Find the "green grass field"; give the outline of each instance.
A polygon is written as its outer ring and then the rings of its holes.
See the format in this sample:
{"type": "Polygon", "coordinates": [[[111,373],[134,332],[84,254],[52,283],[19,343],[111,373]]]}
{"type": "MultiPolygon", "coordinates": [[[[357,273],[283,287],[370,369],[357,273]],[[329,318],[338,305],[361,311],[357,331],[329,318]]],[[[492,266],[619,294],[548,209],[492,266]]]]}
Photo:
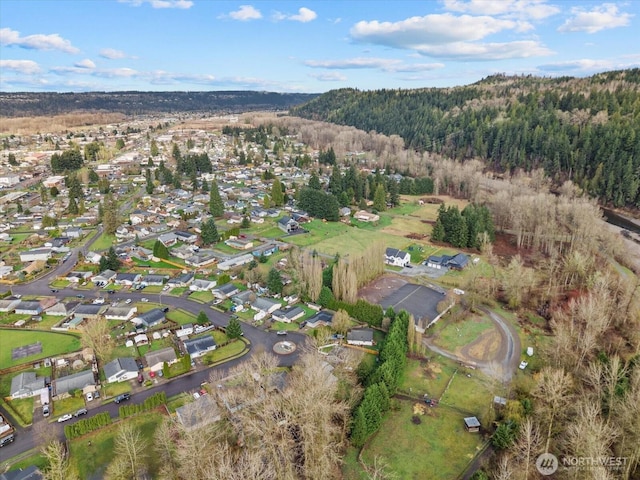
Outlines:
{"type": "Polygon", "coordinates": [[[2,348],[0,348],[0,369],[6,368],[24,363],[31,363],[40,359],[57,355],[76,351],[80,349],[80,340],[77,336],[43,331],[25,330],[15,330],[1,329],[0,334],[2,337],[2,348]],[[38,342],[42,342],[42,352],[28,357],[12,360],[11,357],[12,348],[32,344],[38,342]]]}
{"type": "Polygon", "coordinates": [[[454,351],[474,341],[483,333],[495,328],[493,323],[488,316],[482,315],[476,315],[472,317],[456,323],[450,322],[445,320],[440,322],[433,327],[434,340],[436,344],[450,351],[454,351]]]}
{"type": "Polygon", "coordinates": [[[166,314],[166,318],[177,323],[181,325],[188,323],[192,323],[195,322],[197,317],[188,312],[184,310],[179,309],[177,310],[171,310],[166,314]]]}
{"type": "Polygon", "coordinates": [[[424,415],[418,415],[422,423],[417,425],[412,422],[414,402],[400,401],[398,410],[393,410],[388,413],[378,434],[370,442],[363,451],[362,457],[365,463],[372,465],[376,457],[385,461],[389,466],[389,471],[404,480],[441,479],[456,479],[483,444],[479,434],[465,432],[462,414],[445,407],[429,408],[424,415]]]}

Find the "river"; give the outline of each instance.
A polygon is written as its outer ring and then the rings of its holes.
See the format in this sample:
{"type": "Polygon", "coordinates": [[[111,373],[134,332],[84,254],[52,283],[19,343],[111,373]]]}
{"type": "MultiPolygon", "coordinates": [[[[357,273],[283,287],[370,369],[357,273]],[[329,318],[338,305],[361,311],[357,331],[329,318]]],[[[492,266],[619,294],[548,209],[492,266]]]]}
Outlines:
{"type": "Polygon", "coordinates": [[[612,210],[605,208],[601,207],[603,211],[606,222],[611,224],[617,226],[635,233],[640,234],[640,221],[623,216],[612,210]]]}

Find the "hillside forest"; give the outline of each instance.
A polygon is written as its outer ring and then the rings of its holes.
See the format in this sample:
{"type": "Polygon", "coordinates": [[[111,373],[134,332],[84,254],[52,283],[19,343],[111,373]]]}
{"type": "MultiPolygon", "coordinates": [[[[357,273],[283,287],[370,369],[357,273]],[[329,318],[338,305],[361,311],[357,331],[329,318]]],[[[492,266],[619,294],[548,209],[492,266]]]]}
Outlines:
{"type": "Polygon", "coordinates": [[[291,110],[291,114],[305,118],[352,126],[364,131],[399,136],[407,149],[435,154],[464,161],[479,159],[494,171],[514,173],[518,168],[529,172],[542,167],[558,186],[568,179],[590,194],[615,207],[640,207],[640,81],[640,68],[599,74],[588,78],[562,77],[558,78],[518,77],[495,75],[468,86],[449,88],[362,91],[355,89],[343,89],[331,91],[291,110]]]}

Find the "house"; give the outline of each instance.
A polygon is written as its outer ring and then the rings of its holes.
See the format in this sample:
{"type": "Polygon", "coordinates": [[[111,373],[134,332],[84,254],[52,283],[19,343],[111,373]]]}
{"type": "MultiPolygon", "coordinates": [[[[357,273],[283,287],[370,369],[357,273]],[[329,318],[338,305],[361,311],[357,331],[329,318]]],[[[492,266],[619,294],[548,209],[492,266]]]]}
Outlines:
{"type": "Polygon", "coordinates": [[[297,306],[288,306],[274,311],[273,310],[272,317],[273,320],[280,321],[286,323],[290,323],[304,316],[305,312],[301,307],[297,306]]]}
{"type": "Polygon", "coordinates": [[[120,382],[132,379],[137,378],[138,374],[138,366],[133,358],[127,357],[122,358],[117,358],[104,365],[103,369],[107,383],[111,383],[120,382]]]}
{"type": "Polygon", "coordinates": [[[271,314],[282,306],[281,303],[271,299],[263,297],[257,297],[251,304],[251,309],[259,312],[263,312],[271,314]]]}
{"type": "Polygon", "coordinates": [[[218,264],[217,268],[222,271],[226,271],[252,262],[254,258],[252,254],[245,254],[239,256],[228,259],[218,264]]]}
{"type": "Polygon", "coordinates": [[[410,254],[401,250],[393,248],[387,248],[385,252],[385,263],[396,266],[400,266],[404,267],[410,264],[410,254]]]}
{"type": "Polygon", "coordinates": [[[77,284],[83,283],[90,279],[93,275],[93,273],[89,271],[73,271],[68,273],[64,278],[71,283],[79,283],[77,284]]]}
{"type": "Polygon", "coordinates": [[[194,280],[195,276],[195,272],[187,272],[189,273],[182,274],[176,277],[172,278],[168,280],[167,285],[174,287],[187,287],[194,280]]]}
{"type": "Polygon", "coordinates": [[[333,312],[328,311],[326,310],[322,310],[317,313],[308,319],[307,320],[307,324],[310,328],[314,328],[320,326],[330,326],[333,318],[333,312]]]}
{"type": "Polygon", "coordinates": [[[234,304],[239,305],[243,305],[252,302],[256,298],[256,294],[251,290],[246,290],[241,292],[240,292],[232,297],[231,296],[231,300],[234,304]]]}
{"type": "Polygon", "coordinates": [[[137,307],[135,306],[116,307],[110,306],[104,314],[105,318],[108,320],[129,321],[134,317],[137,312],[137,307]]]}
{"type": "Polygon", "coordinates": [[[144,327],[149,328],[159,324],[165,321],[165,314],[162,310],[158,308],[154,308],[133,318],[131,323],[144,327]]]}
{"type": "Polygon", "coordinates": [[[13,266],[8,266],[4,265],[6,266],[0,266],[0,279],[7,277],[12,274],[13,270],[13,266]]]}
{"type": "Polygon", "coordinates": [[[206,354],[216,349],[217,346],[212,336],[207,334],[206,336],[189,340],[185,340],[183,343],[186,351],[192,359],[197,358],[206,354]]]}
{"type": "Polygon", "coordinates": [[[178,240],[183,242],[186,243],[192,244],[197,242],[198,240],[198,234],[182,231],[176,231],[174,232],[178,240]]]}
{"type": "Polygon", "coordinates": [[[11,386],[10,395],[12,399],[25,398],[36,396],[41,394],[45,390],[47,389],[45,377],[37,377],[35,372],[24,372],[13,377],[11,381],[11,386]]]}
{"type": "Polygon", "coordinates": [[[200,251],[185,259],[185,264],[198,268],[206,266],[216,262],[217,258],[213,252],[209,250],[200,250],[200,251]]]}
{"type": "Polygon", "coordinates": [[[80,227],[68,227],[64,232],[64,234],[68,237],[72,239],[77,239],[82,238],[83,234],[84,233],[82,228],[80,227]]]}
{"type": "Polygon", "coordinates": [[[253,256],[258,257],[264,256],[267,257],[277,252],[278,252],[279,248],[278,245],[274,244],[268,244],[260,247],[254,250],[252,253],[253,256]]]}
{"type": "Polygon", "coordinates": [[[278,228],[279,228],[284,232],[288,234],[297,231],[299,228],[299,223],[288,216],[283,216],[277,223],[278,228]]]}
{"type": "Polygon", "coordinates": [[[212,289],[212,293],[216,298],[224,300],[236,294],[241,291],[237,286],[232,283],[227,283],[212,289]]]}
{"type": "Polygon", "coordinates": [[[141,333],[134,336],[133,340],[136,346],[148,345],[149,344],[149,340],[147,335],[143,333],[141,333]]]}
{"type": "Polygon", "coordinates": [[[223,242],[230,247],[241,250],[247,250],[253,248],[253,241],[247,239],[237,238],[231,238],[223,242]]]}
{"type": "Polygon", "coordinates": [[[170,250],[170,254],[173,256],[184,260],[194,255],[195,252],[197,252],[197,249],[194,250],[195,246],[184,244],[175,247],[170,250]]]}
{"type": "Polygon", "coordinates": [[[72,310],[71,305],[68,305],[62,302],[59,302],[48,308],[45,311],[47,315],[60,316],[68,316],[72,310]]]}
{"type": "Polygon", "coordinates": [[[130,287],[140,282],[142,275],[138,273],[130,273],[122,272],[117,274],[114,280],[114,285],[120,285],[130,287]]]}
{"type": "Polygon", "coordinates": [[[159,241],[166,247],[170,247],[176,244],[178,240],[178,237],[172,232],[167,232],[169,233],[160,234],[162,235],[158,236],[158,241],[159,241]]]}
{"type": "Polygon", "coordinates": [[[49,248],[36,248],[19,253],[20,261],[24,263],[28,262],[37,261],[47,261],[52,255],[52,250],[49,248]]]}
{"type": "Polygon", "coordinates": [[[0,300],[0,312],[4,313],[8,313],[14,311],[17,306],[21,303],[21,299],[10,298],[8,299],[0,300]]]}
{"type": "Polygon", "coordinates": [[[479,432],[480,430],[481,425],[478,419],[474,416],[475,417],[468,417],[464,418],[465,429],[469,432],[479,432]]]}
{"type": "Polygon", "coordinates": [[[175,335],[178,337],[188,337],[188,336],[193,334],[194,330],[193,324],[189,323],[188,324],[184,324],[181,328],[175,331],[175,335]]]}
{"type": "Polygon", "coordinates": [[[23,469],[11,470],[0,474],[0,480],[42,480],[44,477],[36,465],[31,465],[23,469]]]}
{"type": "Polygon", "coordinates": [[[37,301],[21,301],[15,308],[15,314],[39,315],[42,313],[43,309],[41,304],[37,301]]]}
{"type": "Polygon", "coordinates": [[[217,282],[212,280],[199,279],[195,279],[189,286],[189,291],[207,291],[213,289],[217,284],[217,282]]]}
{"type": "Polygon", "coordinates": [[[164,282],[166,276],[154,274],[148,274],[150,275],[146,275],[141,279],[140,283],[145,285],[148,286],[162,286],[164,282]]]}
{"type": "Polygon", "coordinates": [[[468,264],[469,259],[467,255],[460,253],[453,256],[447,255],[437,256],[433,255],[429,257],[422,263],[431,268],[440,269],[448,269],[461,270],[465,268],[468,264]]]}
{"type": "Polygon", "coordinates": [[[374,344],[373,337],[374,333],[372,329],[367,328],[363,329],[356,329],[350,330],[347,334],[347,343],[350,345],[367,346],[371,346],[374,344]]]}
{"type": "Polygon", "coordinates": [[[85,256],[85,260],[93,264],[99,264],[102,257],[102,255],[98,253],[94,252],[90,251],[92,252],[88,252],[85,256]]]}
{"type": "Polygon", "coordinates": [[[176,355],[175,351],[173,347],[168,347],[155,351],[151,351],[144,355],[145,360],[148,367],[150,371],[155,372],[162,370],[164,363],[166,363],[169,365],[177,363],[178,359],[176,355]]]}
{"type": "Polygon", "coordinates": [[[356,212],[355,212],[353,216],[354,219],[364,222],[376,222],[380,219],[379,215],[365,211],[366,210],[360,210],[356,212]]]}
{"type": "Polygon", "coordinates": [[[108,269],[104,271],[97,275],[92,278],[92,282],[95,284],[105,284],[105,285],[116,279],[117,274],[115,271],[108,269]]]}
{"type": "Polygon", "coordinates": [[[73,312],[74,317],[77,319],[88,320],[95,319],[107,308],[103,305],[97,304],[79,304],[73,312]]]}
{"type": "Polygon", "coordinates": [[[95,381],[93,370],[87,370],[79,372],[73,374],[55,379],[52,384],[53,396],[58,396],[63,395],[72,390],[82,390],[88,387],[95,387],[96,382],[95,381]]]}

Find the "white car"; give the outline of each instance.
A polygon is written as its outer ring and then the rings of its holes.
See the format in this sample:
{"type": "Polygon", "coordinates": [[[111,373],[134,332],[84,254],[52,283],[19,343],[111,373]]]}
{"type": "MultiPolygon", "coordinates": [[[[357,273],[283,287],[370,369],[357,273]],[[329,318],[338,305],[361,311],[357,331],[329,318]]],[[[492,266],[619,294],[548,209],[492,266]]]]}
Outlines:
{"type": "Polygon", "coordinates": [[[57,419],[57,422],[60,423],[67,421],[73,418],[74,417],[70,414],[65,414],[57,419]]]}
{"type": "Polygon", "coordinates": [[[523,360],[520,364],[519,367],[519,369],[524,370],[528,366],[528,362],[523,360]]]}
{"type": "Polygon", "coordinates": [[[126,300],[125,303],[128,304],[132,303],[132,301],[130,298],[126,300]]]}
{"type": "Polygon", "coordinates": [[[92,401],[94,397],[93,398],[93,394],[92,392],[88,392],[86,396],[86,400],[87,402],[92,401]]]}
{"type": "Polygon", "coordinates": [[[141,301],[144,302],[149,302],[148,298],[142,298],[141,301]]]}

